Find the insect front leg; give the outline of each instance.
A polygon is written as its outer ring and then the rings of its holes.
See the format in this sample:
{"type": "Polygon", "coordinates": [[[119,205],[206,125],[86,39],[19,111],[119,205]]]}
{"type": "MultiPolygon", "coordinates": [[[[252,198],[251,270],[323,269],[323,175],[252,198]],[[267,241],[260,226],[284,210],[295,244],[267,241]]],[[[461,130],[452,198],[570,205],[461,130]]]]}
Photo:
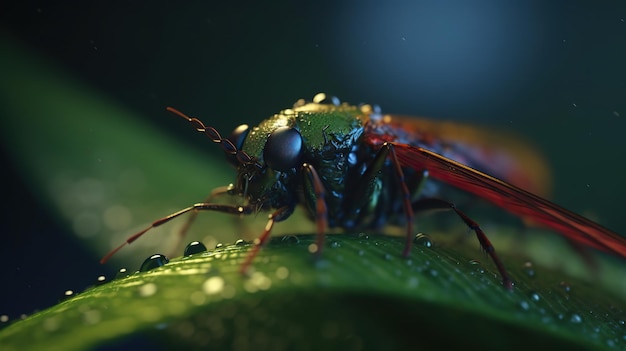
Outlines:
{"type": "MultiPolygon", "coordinates": [[[[233,183],[227,186],[223,186],[213,189],[203,202],[204,203],[211,203],[216,198],[225,195],[234,195],[234,188],[233,183]]],[[[190,213],[182,227],[178,233],[178,238],[174,247],[178,248],[180,244],[186,235],[196,218],[200,210],[195,210],[190,213]]]]}
{"type": "Polygon", "coordinates": [[[193,211],[213,211],[234,214],[250,214],[254,213],[255,209],[254,207],[250,205],[243,206],[209,203],[198,203],[191,206],[157,220],[141,231],[127,238],[125,242],[111,251],[100,260],[101,265],[102,264],[106,263],[112,256],[126,245],[130,244],[136,240],[151,229],[166,223],[173,219],[178,217],[183,214],[193,211]]]}
{"type": "Polygon", "coordinates": [[[328,215],[328,211],[325,199],[325,189],[317,172],[313,166],[307,163],[302,165],[302,171],[304,179],[305,197],[307,197],[307,203],[315,202],[315,206],[311,208],[315,214],[315,220],[317,228],[317,232],[316,243],[317,247],[314,252],[317,256],[321,255],[324,246],[325,238],[324,236],[328,222],[327,215],[328,215]]]}
{"type": "Polygon", "coordinates": [[[250,266],[254,260],[261,248],[262,248],[269,238],[274,224],[274,222],[279,222],[289,217],[293,212],[295,208],[295,204],[290,204],[280,208],[268,216],[268,221],[266,225],[262,234],[255,240],[255,244],[248,254],[244,262],[240,267],[240,272],[243,274],[247,274],[250,266]]]}
{"type": "Polygon", "coordinates": [[[480,227],[478,223],[473,220],[460,210],[452,203],[444,200],[433,198],[425,198],[417,201],[413,203],[412,208],[417,212],[433,210],[453,210],[463,221],[470,229],[474,231],[482,249],[490,256],[497,268],[502,278],[502,282],[505,288],[512,289],[512,281],[495,251],[496,250],[480,227]]]}

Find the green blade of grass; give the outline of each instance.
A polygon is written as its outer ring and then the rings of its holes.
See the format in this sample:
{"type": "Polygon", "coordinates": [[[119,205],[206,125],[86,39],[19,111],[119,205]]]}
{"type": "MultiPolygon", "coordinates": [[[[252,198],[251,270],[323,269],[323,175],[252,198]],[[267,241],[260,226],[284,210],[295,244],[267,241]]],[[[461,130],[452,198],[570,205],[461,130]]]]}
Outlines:
{"type": "Polygon", "coordinates": [[[439,349],[447,347],[524,350],[534,347],[568,349],[622,349],[626,346],[623,301],[607,295],[590,284],[572,280],[566,286],[561,283],[564,275],[546,270],[530,275],[518,262],[506,260],[515,283],[514,291],[505,290],[490,264],[481,264],[447,248],[417,246],[408,259],[399,258],[404,240],[395,237],[379,236],[336,235],[329,237],[330,242],[321,259],[316,261],[306,250],[314,240],[313,236],[273,240],[257,257],[253,272],[246,279],[239,274],[239,267],[249,249],[249,245],[233,245],[173,260],[164,266],[145,272],[139,272],[90,289],[49,309],[0,330],[0,344],[3,350],[39,349],[78,350],[120,341],[131,336],[146,335],[157,338],[162,346],[174,349],[214,348],[219,349],[243,348],[266,349],[359,349],[400,348],[439,349]]]}

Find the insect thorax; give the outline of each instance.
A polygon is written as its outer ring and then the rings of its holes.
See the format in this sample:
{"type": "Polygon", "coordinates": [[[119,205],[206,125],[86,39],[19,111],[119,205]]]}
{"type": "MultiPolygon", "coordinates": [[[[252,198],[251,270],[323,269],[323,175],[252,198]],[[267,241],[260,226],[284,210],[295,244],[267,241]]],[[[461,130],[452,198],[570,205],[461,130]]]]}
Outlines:
{"type": "MultiPolygon", "coordinates": [[[[263,121],[251,130],[243,145],[243,150],[264,165],[263,152],[268,136],[278,128],[287,126],[298,130],[304,142],[303,158],[302,163],[309,163],[316,169],[325,188],[325,198],[330,213],[337,213],[340,209],[345,187],[345,182],[349,167],[349,157],[363,132],[363,121],[368,118],[359,107],[343,104],[338,106],[324,104],[310,103],[291,109],[286,109],[263,121]]],[[[276,181],[281,183],[272,186],[276,191],[276,187],[302,193],[308,190],[302,188],[301,175],[296,175],[297,168],[292,175],[290,171],[278,177],[276,181]]],[[[312,212],[315,207],[314,196],[307,194],[305,203],[312,212]]]]}

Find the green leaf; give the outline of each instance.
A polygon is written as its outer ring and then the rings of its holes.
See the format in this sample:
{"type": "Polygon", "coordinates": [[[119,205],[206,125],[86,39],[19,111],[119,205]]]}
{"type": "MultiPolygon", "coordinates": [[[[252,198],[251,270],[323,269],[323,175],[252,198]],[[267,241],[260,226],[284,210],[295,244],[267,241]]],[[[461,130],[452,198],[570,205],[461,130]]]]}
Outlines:
{"type": "Polygon", "coordinates": [[[529,268],[507,262],[515,284],[513,292],[504,289],[491,264],[482,264],[448,248],[416,246],[408,259],[399,258],[404,240],[395,237],[381,236],[336,235],[328,237],[329,242],[321,260],[314,260],[308,249],[315,237],[304,236],[276,239],[261,251],[255,262],[253,272],[245,279],[238,270],[251,245],[238,244],[174,260],[162,267],[128,276],[88,290],[51,308],[11,325],[0,332],[0,344],[5,351],[26,349],[80,350],[141,334],[162,339],[161,344],[174,349],[206,348],[221,349],[242,348],[267,349],[435,349],[451,347],[522,350],[539,345],[543,348],[576,349],[622,349],[625,345],[623,301],[598,292],[594,285],[576,281],[562,282],[563,274],[543,270],[531,273],[529,268]]]}

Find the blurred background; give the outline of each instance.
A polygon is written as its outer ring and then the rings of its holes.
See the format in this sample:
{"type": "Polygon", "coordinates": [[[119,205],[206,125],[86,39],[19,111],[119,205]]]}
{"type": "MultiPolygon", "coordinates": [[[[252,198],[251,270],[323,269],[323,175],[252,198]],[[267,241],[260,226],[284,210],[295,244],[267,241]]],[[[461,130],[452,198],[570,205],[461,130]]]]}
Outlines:
{"type": "MultiPolygon", "coordinates": [[[[626,234],[623,200],[626,196],[626,139],[626,4],[622,1],[384,1],[277,1],[271,2],[155,1],[145,4],[109,1],[68,2],[6,1],[0,5],[0,153],[3,172],[0,254],[5,264],[0,273],[0,314],[12,319],[55,304],[65,290],[81,291],[100,275],[112,276],[122,265],[136,270],[146,254],[102,266],[97,262],[104,253],[150,221],[203,199],[212,188],[234,180],[217,147],[164,110],[171,105],[204,120],[226,134],[241,123],[254,124],[298,100],[322,91],[338,96],[342,101],[380,104],[385,112],[409,114],[512,130],[538,148],[552,166],[554,181],[551,198],[563,206],[594,219],[621,234],[626,234]]],[[[156,252],[180,223],[141,241],[148,252],[156,252]]],[[[207,240],[219,241],[217,233],[207,240]]]]}

